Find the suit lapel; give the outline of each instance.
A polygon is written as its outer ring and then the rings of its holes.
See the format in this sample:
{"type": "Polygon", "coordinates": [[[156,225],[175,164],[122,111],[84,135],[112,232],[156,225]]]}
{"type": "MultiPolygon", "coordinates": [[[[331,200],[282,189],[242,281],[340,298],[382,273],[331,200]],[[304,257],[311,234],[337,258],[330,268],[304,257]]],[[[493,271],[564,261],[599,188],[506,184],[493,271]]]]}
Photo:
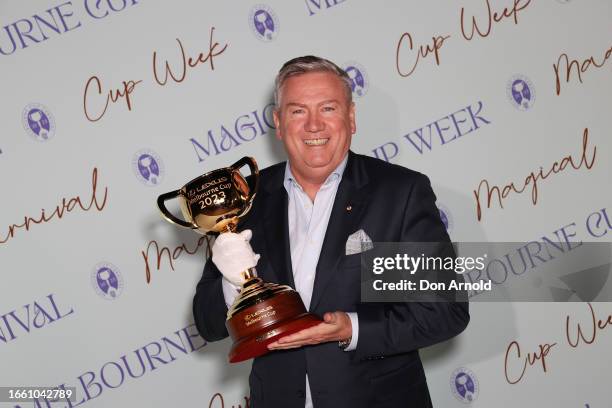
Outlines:
{"type": "Polygon", "coordinates": [[[360,158],[349,151],[349,160],[342,179],[338,188],[316,270],[316,273],[310,307],[310,311],[315,310],[327,287],[331,278],[337,269],[340,261],[345,254],[345,247],[348,236],[356,231],[369,198],[366,191],[362,188],[367,182],[367,176],[360,158]]]}
{"type": "Polygon", "coordinates": [[[265,202],[265,217],[264,222],[266,245],[266,254],[272,266],[272,276],[266,276],[265,279],[270,282],[288,285],[295,288],[292,269],[288,227],[288,203],[287,194],[282,182],[284,177],[284,171],[276,175],[269,186],[265,202]]]}

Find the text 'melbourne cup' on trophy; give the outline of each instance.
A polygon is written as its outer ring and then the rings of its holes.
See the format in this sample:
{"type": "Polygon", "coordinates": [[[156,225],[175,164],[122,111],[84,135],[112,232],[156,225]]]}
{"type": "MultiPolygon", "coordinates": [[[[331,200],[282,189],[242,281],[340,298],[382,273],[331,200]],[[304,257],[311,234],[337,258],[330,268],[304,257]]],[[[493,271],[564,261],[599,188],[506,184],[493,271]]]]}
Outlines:
{"type": "MultiPolygon", "coordinates": [[[[192,180],[180,189],[160,195],[157,200],[158,207],[166,220],[179,226],[195,230],[203,234],[214,232],[220,233],[235,232],[239,219],[248,213],[255,197],[259,181],[258,166],[253,158],[244,157],[229,167],[211,171],[192,180]],[[165,201],[178,198],[184,220],[176,217],[165,207],[165,201]],[[250,184],[239,170],[246,165],[251,171],[250,184]]],[[[255,269],[251,268],[242,272],[243,282],[240,293],[227,313],[226,327],[234,342],[229,355],[230,362],[239,362],[265,354],[269,351],[267,346],[281,337],[315,325],[322,321],[316,316],[307,312],[298,293],[289,286],[263,282],[256,274],[255,269]]]]}

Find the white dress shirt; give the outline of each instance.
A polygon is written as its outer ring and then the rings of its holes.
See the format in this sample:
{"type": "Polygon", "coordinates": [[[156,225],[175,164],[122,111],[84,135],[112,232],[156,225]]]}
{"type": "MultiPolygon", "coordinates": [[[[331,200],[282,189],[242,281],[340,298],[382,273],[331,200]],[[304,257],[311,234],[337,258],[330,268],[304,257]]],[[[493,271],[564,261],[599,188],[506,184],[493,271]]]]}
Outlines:
{"type": "MultiPolygon", "coordinates": [[[[289,163],[288,162],[285,169],[284,186],[288,195],[288,220],[290,247],[293,274],[296,290],[300,295],[307,311],[310,305],[317,266],[337,190],[348,160],[348,153],[338,167],[330,174],[317,193],[313,203],[292,174],[289,163]]],[[[225,301],[229,308],[237,295],[238,288],[223,278],[223,289],[225,301]]],[[[358,321],[356,313],[347,313],[351,321],[352,327],[352,336],[351,341],[345,351],[355,350],[358,339],[358,321]]],[[[313,408],[311,393],[308,380],[308,375],[306,375],[306,397],[305,408],[313,408]]]]}

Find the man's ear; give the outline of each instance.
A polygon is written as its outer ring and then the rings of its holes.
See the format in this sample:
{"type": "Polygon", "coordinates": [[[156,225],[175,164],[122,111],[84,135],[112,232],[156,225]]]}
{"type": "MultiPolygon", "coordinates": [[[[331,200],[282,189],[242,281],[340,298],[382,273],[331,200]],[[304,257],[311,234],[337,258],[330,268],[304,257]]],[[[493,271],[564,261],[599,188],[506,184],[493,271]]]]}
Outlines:
{"type": "Polygon", "coordinates": [[[276,130],[276,135],[277,139],[282,140],[282,136],[280,128],[280,109],[276,108],[273,111],[273,119],[276,130]]]}
{"type": "Polygon", "coordinates": [[[355,134],[356,132],[355,110],[355,106],[354,102],[351,102],[351,104],[349,108],[349,118],[350,122],[351,134],[355,134]]]}

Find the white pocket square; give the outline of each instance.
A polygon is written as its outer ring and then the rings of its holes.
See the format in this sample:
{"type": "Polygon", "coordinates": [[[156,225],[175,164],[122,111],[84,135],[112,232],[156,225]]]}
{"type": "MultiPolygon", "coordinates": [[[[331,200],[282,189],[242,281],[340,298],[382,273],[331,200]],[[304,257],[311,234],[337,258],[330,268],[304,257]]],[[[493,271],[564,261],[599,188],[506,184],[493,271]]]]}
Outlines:
{"type": "Polygon", "coordinates": [[[346,243],[345,252],[346,255],[351,255],[360,253],[368,250],[373,249],[374,245],[370,237],[366,233],[362,228],[349,236],[346,243]]]}

